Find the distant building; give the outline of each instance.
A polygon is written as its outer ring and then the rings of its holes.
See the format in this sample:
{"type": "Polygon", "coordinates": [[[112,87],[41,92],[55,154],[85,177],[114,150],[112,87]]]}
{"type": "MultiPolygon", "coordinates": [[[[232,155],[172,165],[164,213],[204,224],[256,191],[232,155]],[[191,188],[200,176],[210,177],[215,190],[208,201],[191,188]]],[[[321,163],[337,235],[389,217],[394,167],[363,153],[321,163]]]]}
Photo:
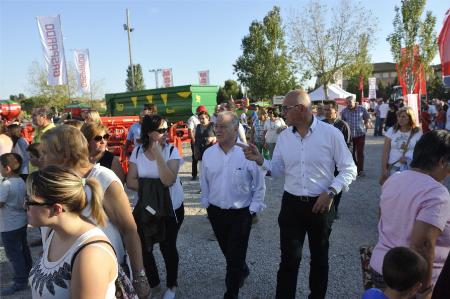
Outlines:
{"type": "MultiPolygon", "coordinates": [[[[380,63],[376,63],[372,64],[373,68],[372,74],[377,80],[377,86],[381,80],[383,86],[387,86],[393,83],[397,77],[396,64],[391,62],[382,62],[380,63]]],[[[441,63],[437,65],[433,65],[432,67],[437,75],[442,75],[441,63]]],[[[343,83],[344,89],[347,87],[348,81],[344,78],[343,83]]],[[[367,84],[367,82],[364,83],[367,84]]]]}

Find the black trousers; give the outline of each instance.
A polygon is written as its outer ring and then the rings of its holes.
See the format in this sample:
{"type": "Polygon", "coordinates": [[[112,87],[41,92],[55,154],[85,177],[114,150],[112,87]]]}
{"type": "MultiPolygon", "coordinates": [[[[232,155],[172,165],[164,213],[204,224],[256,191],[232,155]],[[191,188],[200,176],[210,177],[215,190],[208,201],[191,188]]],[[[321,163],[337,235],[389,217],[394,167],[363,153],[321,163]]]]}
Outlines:
{"type": "Polygon", "coordinates": [[[192,159],[192,173],[191,173],[193,178],[196,178],[198,174],[198,168],[197,170],[198,161],[195,157],[194,152],[194,143],[191,142],[192,159]]]}
{"type": "MultiPolygon", "coordinates": [[[[177,286],[177,281],[179,257],[176,245],[178,232],[184,219],[184,205],[182,204],[175,212],[176,217],[167,217],[166,222],[166,237],[164,241],[159,243],[160,250],[165,263],[167,276],[166,283],[166,287],[171,288],[177,286]]],[[[143,240],[142,242],[142,250],[144,267],[150,286],[154,287],[160,284],[160,280],[157,267],[154,256],[152,251],[149,251],[143,240]]]]}
{"type": "Polygon", "coordinates": [[[209,219],[220,247],[226,259],[227,266],[225,283],[227,289],[224,298],[238,298],[239,288],[241,282],[244,276],[248,275],[248,268],[245,262],[252,221],[252,218],[248,207],[240,209],[222,209],[214,205],[210,205],[207,210],[209,219]]]}
{"type": "Polygon", "coordinates": [[[328,274],[329,267],[328,262],[329,236],[331,232],[331,227],[334,219],[335,209],[333,204],[329,212],[325,213],[312,213],[312,208],[315,202],[305,202],[301,201],[295,196],[285,191],[283,195],[281,209],[278,220],[280,228],[280,238],[281,260],[277,276],[277,280],[276,299],[294,299],[296,293],[298,272],[302,255],[302,251],[304,240],[307,233],[311,259],[309,281],[310,292],[309,299],[320,299],[324,298],[327,290],[328,274]]]}

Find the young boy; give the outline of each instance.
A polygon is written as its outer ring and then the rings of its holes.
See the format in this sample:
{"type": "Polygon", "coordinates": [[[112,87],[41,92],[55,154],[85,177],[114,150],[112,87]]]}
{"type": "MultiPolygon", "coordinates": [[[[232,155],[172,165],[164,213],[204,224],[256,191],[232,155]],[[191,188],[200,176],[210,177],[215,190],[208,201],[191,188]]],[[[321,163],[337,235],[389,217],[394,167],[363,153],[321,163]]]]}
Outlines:
{"type": "Polygon", "coordinates": [[[415,251],[405,247],[395,247],[388,251],[384,259],[382,269],[383,278],[387,286],[383,293],[382,290],[374,288],[368,290],[363,294],[362,299],[405,299],[414,298],[417,292],[422,286],[421,282],[426,274],[427,268],[427,263],[423,257],[415,251]]]}
{"type": "Polygon", "coordinates": [[[23,206],[26,193],[26,187],[23,179],[19,177],[22,160],[19,154],[13,153],[7,153],[0,156],[0,174],[4,177],[0,184],[0,231],[6,255],[12,265],[14,272],[13,284],[9,287],[1,291],[0,295],[5,296],[13,294],[28,287],[28,275],[32,265],[32,261],[30,251],[27,242],[27,214],[23,206]]]}
{"type": "Polygon", "coordinates": [[[37,170],[41,167],[42,167],[40,160],[41,152],[41,147],[40,143],[33,143],[28,146],[27,151],[29,152],[30,160],[30,169],[29,173],[30,173],[37,170]]]}

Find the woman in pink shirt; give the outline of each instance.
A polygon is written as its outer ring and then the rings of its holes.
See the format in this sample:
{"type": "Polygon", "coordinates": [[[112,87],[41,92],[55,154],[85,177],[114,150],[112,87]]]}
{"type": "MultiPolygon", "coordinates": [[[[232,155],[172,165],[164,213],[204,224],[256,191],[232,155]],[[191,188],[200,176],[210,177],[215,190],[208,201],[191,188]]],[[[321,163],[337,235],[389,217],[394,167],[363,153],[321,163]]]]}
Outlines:
{"type": "Polygon", "coordinates": [[[383,288],[382,265],[385,254],[392,248],[400,246],[410,247],[420,253],[428,261],[428,271],[419,291],[420,294],[431,294],[432,289],[441,271],[450,250],[450,195],[446,187],[441,183],[450,173],[450,133],[444,130],[435,130],[422,136],[415,146],[410,170],[396,173],[389,177],[382,187],[382,192],[380,200],[380,208],[381,214],[378,227],[379,239],[374,249],[370,263],[375,284],[379,288],[383,288]]]}

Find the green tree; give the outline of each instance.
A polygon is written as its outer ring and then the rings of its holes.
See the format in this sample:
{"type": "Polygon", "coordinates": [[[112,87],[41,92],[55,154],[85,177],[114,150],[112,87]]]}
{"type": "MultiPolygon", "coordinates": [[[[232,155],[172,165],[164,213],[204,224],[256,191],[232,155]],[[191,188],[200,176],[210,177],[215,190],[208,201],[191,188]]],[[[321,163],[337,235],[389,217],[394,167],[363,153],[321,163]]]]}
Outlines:
{"type": "MultiPolygon", "coordinates": [[[[134,75],[134,91],[143,90],[145,89],[145,87],[143,75],[142,68],[140,64],[135,64],[133,65],[134,75]]],[[[131,68],[129,65],[127,69],[127,74],[126,85],[127,91],[133,91],[133,83],[132,77],[131,68]]]]}
{"type": "Polygon", "coordinates": [[[354,3],[350,0],[341,0],[338,7],[333,7],[331,11],[319,0],[314,0],[305,6],[299,13],[293,14],[288,25],[291,51],[293,56],[297,63],[299,72],[303,79],[307,79],[316,76],[327,92],[327,86],[334,81],[337,73],[342,72],[348,78],[354,75],[359,75],[366,72],[367,64],[370,60],[367,54],[367,44],[372,43],[375,30],[375,19],[370,11],[359,3],[354,3]]]}
{"type": "Polygon", "coordinates": [[[434,74],[430,79],[428,83],[427,84],[427,91],[430,98],[433,98],[444,99],[448,97],[448,94],[446,94],[446,90],[444,85],[443,84],[442,77],[436,74],[434,74]]]}
{"type": "Polygon", "coordinates": [[[430,65],[437,51],[436,34],[434,30],[436,22],[436,18],[432,15],[431,11],[426,11],[425,18],[422,22],[421,18],[425,8],[426,0],[401,0],[401,7],[395,6],[395,16],[393,21],[394,31],[387,38],[391,47],[391,52],[396,63],[399,64],[400,68],[405,70],[405,77],[408,93],[413,93],[415,83],[419,78],[422,67],[426,74],[430,75],[432,71],[430,65]]]}
{"type": "Polygon", "coordinates": [[[231,98],[236,99],[242,99],[243,97],[242,89],[241,85],[239,85],[237,81],[229,79],[224,82],[224,86],[219,88],[219,91],[217,97],[217,103],[223,103],[228,102],[231,98]]]}
{"type": "Polygon", "coordinates": [[[285,41],[285,33],[282,24],[279,7],[275,6],[264,18],[262,22],[254,20],[249,27],[249,34],[243,38],[241,47],[243,52],[234,65],[234,71],[237,75],[239,82],[248,88],[248,93],[255,98],[270,98],[275,95],[283,94],[296,87],[296,81],[294,75],[292,61],[288,53],[285,41]]]}

